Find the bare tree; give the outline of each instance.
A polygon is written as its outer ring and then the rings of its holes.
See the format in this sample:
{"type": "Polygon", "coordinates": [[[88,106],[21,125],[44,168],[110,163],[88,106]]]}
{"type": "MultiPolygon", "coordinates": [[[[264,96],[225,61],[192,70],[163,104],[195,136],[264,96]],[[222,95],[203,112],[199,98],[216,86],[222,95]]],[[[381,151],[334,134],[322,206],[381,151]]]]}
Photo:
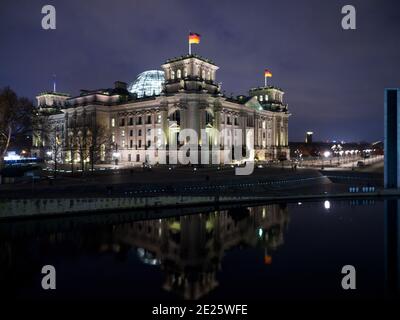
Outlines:
{"type": "Polygon", "coordinates": [[[97,124],[95,124],[91,131],[90,140],[90,160],[92,172],[94,169],[94,164],[97,163],[103,159],[110,145],[111,141],[110,135],[108,133],[105,127],[97,124]]]}
{"type": "Polygon", "coordinates": [[[62,133],[58,124],[56,120],[51,120],[49,116],[61,113],[58,111],[38,111],[33,115],[32,120],[33,138],[36,143],[36,147],[40,149],[42,156],[46,154],[50,156],[54,164],[53,168],[54,170],[54,177],[56,177],[58,164],[62,158],[62,154],[64,146],[63,139],[61,135],[62,133]]]}
{"type": "Polygon", "coordinates": [[[100,161],[105,155],[109,147],[110,143],[110,138],[106,128],[102,126],[95,123],[91,125],[89,124],[84,124],[83,126],[76,128],[70,128],[70,144],[69,149],[72,150],[70,154],[75,153],[79,156],[80,164],[82,172],[86,170],[85,163],[90,163],[92,171],[94,170],[94,165],[100,161]]]}
{"type": "Polygon", "coordinates": [[[24,134],[30,130],[32,108],[32,104],[30,100],[26,98],[19,98],[15,92],[8,87],[0,90],[0,171],[4,165],[4,158],[9,148],[11,141],[19,134],[24,134]]]}

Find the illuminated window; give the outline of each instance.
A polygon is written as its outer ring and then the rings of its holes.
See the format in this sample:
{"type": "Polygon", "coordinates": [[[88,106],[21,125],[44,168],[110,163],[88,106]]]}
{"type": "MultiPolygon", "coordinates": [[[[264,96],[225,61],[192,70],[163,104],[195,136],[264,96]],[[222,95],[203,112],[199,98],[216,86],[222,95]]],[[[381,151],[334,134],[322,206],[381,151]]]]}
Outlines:
{"type": "Polygon", "coordinates": [[[179,68],[177,71],[177,78],[180,79],[181,77],[181,71],[179,68]]]}
{"type": "Polygon", "coordinates": [[[161,123],[161,116],[160,113],[157,117],[157,123],[161,123]]]}
{"type": "Polygon", "coordinates": [[[121,130],[121,136],[124,137],[125,137],[125,130],[121,130]]]}
{"type": "Polygon", "coordinates": [[[186,67],[184,70],[184,77],[187,77],[188,76],[188,72],[186,67]]]}
{"type": "Polygon", "coordinates": [[[175,73],[172,69],[171,71],[171,79],[174,80],[175,78],[175,73]]]}
{"type": "Polygon", "coordinates": [[[265,101],[268,101],[268,95],[265,95],[265,101]]]}
{"type": "Polygon", "coordinates": [[[115,118],[112,118],[111,121],[111,127],[115,127],[115,118]]]}
{"type": "Polygon", "coordinates": [[[116,135],[112,134],[112,141],[114,144],[115,140],[115,136],[116,135]]]}
{"type": "Polygon", "coordinates": [[[262,102],[263,100],[263,96],[261,94],[259,97],[259,101],[262,102]]]}
{"type": "Polygon", "coordinates": [[[202,70],[201,76],[203,80],[204,78],[205,80],[205,70],[202,70]]]}

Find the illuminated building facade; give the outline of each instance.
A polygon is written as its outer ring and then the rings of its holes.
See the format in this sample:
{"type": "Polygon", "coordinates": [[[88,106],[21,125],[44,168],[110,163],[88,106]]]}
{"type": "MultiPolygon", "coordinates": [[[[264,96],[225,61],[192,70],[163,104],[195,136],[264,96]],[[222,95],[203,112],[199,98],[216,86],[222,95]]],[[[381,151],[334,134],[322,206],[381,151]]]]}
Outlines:
{"type": "MultiPolygon", "coordinates": [[[[217,71],[219,67],[209,60],[196,55],[187,55],[168,60],[161,66],[163,71],[150,71],[142,73],[128,88],[127,83],[116,81],[114,88],[90,91],[82,90],[80,96],[72,97],[54,92],[45,93],[38,96],[38,110],[47,112],[48,121],[52,123],[62,144],[63,151],[59,160],[63,162],[79,161],[83,157],[89,162],[89,153],[76,152],[71,141],[81,134],[85,135],[94,126],[101,127],[107,134],[109,141],[103,141],[96,163],[141,164],[147,162],[146,150],[160,143],[162,136],[167,146],[175,144],[179,146],[178,133],[184,129],[191,129],[196,132],[201,146],[201,131],[207,132],[206,138],[210,146],[222,147],[227,139],[233,140],[234,129],[240,129],[245,133],[248,129],[254,130],[254,139],[255,159],[261,161],[289,158],[288,135],[288,107],[283,101],[284,92],[279,88],[271,86],[252,88],[247,96],[227,97],[221,92],[221,84],[217,82],[217,71]],[[215,133],[223,132],[223,136],[215,133]]],[[[40,134],[35,134],[33,144],[33,153],[39,156],[46,145],[40,134]]],[[[246,137],[243,133],[242,142],[246,145],[246,137]]]]}

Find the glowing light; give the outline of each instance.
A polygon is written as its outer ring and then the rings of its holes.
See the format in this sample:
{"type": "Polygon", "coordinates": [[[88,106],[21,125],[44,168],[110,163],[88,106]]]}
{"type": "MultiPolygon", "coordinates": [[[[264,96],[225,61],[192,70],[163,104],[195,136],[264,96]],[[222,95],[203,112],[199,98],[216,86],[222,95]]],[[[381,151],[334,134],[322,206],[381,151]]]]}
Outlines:
{"type": "Polygon", "coordinates": [[[259,238],[262,238],[263,234],[263,232],[262,228],[259,228],[258,230],[258,234],[259,238]]]}
{"type": "Polygon", "coordinates": [[[331,154],[331,152],[329,151],[325,151],[323,155],[324,155],[325,158],[328,158],[331,154]]]}
{"type": "Polygon", "coordinates": [[[267,266],[268,265],[272,264],[272,257],[269,255],[265,255],[264,258],[264,262],[267,266]]]}
{"type": "Polygon", "coordinates": [[[149,71],[145,71],[138,75],[136,80],[129,86],[128,91],[137,94],[137,98],[141,98],[145,96],[159,95],[162,90],[162,86],[165,80],[163,71],[155,70],[151,70],[149,71]]]}
{"type": "Polygon", "coordinates": [[[7,156],[4,157],[5,162],[6,161],[15,160],[19,160],[22,158],[14,152],[12,151],[13,152],[9,152],[8,151],[7,156]]]}
{"type": "Polygon", "coordinates": [[[331,206],[330,201],[326,200],[324,203],[324,208],[328,210],[329,210],[331,206]]]}

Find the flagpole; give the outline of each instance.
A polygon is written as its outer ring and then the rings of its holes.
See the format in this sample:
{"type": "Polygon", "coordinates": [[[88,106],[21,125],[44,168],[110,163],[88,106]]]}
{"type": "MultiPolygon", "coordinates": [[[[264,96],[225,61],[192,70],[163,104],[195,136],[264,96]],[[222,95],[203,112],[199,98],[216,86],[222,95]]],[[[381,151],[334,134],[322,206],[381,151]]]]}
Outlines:
{"type": "Polygon", "coordinates": [[[189,55],[191,55],[191,44],[189,39],[189,55]]]}
{"type": "Polygon", "coordinates": [[[267,77],[265,75],[264,79],[265,77],[265,87],[267,87],[267,77]]]}

